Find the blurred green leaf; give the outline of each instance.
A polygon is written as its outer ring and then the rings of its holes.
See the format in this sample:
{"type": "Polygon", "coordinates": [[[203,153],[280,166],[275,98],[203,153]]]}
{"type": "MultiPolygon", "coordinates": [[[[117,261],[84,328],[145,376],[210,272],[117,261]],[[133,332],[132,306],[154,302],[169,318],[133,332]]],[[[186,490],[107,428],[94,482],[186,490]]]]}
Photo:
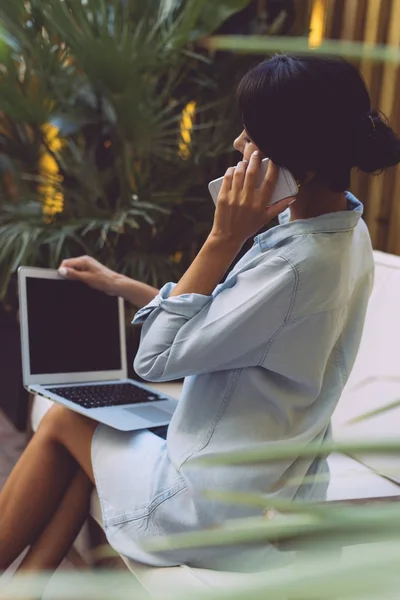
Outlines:
{"type": "Polygon", "coordinates": [[[289,443],[285,441],[273,443],[263,448],[251,450],[244,449],[234,452],[215,454],[192,459],[190,464],[190,468],[224,465],[247,465],[275,461],[284,460],[292,458],[313,458],[319,456],[327,456],[333,452],[337,452],[350,455],[363,454],[400,454],[400,440],[385,440],[379,441],[377,440],[372,442],[368,441],[352,442],[336,442],[332,441],[321,443],[311,442],[306,444],[302,443],[289,443]]]}
{"type": "Polygon", "coordinates": [[[77,571],[58,573],[52,577],[53,581],[49,586],[50,573],[20,573],[8,582],[1,585],[0,598],[17,599],[28,598],[42,598],[44,589],[48,588],[52,600],[65,600],[69,599],[80,600],[117,600],[148,599],[148,595],[129,571],[110,571],[104,570],[93,572],[81,572],[77,571]]]}
{"type": "Polygon", "coordinates": [[[310,47],[308,37],[257,36],[226,35],[222,36],[212,36],[202,40],[201,45],[209,50],[232,51],[239,53],[263,55],[273,52],[280,52],[331,55],[341,56],[349,58],[361,59],[361,58],[398,64],[400,60],[400,49],[394,46],[379,44],[373,45],[368,43],[343,40],[325,40],[317,47],[310,47]]]}
{"type": "Polygon", "coordinates": [[[326,503],[311,503],[298,501],[294,502],[290,500],[278,498],[274,498],[266,494],[249,493],[241,492],[214,490],[205,490],[201,493],[205,498],[234,505],[243,505],[268,510],[272,509],[283,513],[286,512],[322,514],[326,514],[326,511],[331,511],[332,507],[326,503]]]}
{"type": "Polygon", "coordinates": [[[388,412],[397,408],[400,406],[400,399],[391,402],[386,404],[385,405],[370,411],[366,412],[363,414],[358,416],[351,419],[346,423],[350,424],[354,424],[388,412]]]}
{"type": "MultiPolygon", "coordinates": [[[[396,542],[375,543],[359,546],[350,552],[346,552],[346,560],[341,560],[322,544],[317,544],[313,552],[309,552],[300,560],[288,563],[283,558],[281,563],[270,565],[263,572],[247,574],[216,574],[219,583],[214,585],[208,581],[202,588],[198,581],[195,588],[191,589],[172,578],[168,578],[168,595],[178,600],[190,598],[194,600],[242,600],[244,596],[249,600],[331,600],[397,600],[400,581],[398,566],[400,551],[400,543],[396,542]]],[[[148,598],[148,593],[138,585],[132,573],[121,571],[116,572],[104,571],[93,573],[61,572],[55,575],[46,593],[55,600],[89,599],[103,600],[111,598],[118,600],[148,598]]],[[[18,574],[4,589],[8,598],[19,598],[39,596],[47,582],[48,575],[18,574]]],[[[159,589],[163,587],[163,571],[159,570],[159,589]]],[[[166,593],[164,588],[156,597],[164,598],[166,593]]]]}
{"type": "Polygon", "coordinates": [[[303,539],[311,539],[314,544],[323,539],[333,539],[340,544],[348,544],[371,540],[389,540],[398,539],[400,532],[400,507],[392,504],[381,505],[377,511],[374,506],[352,506],[346,505],[339,507],[333,505],[317,506],[308,512],[304,511],[305,503],[301,503],[302,511],[296,514],[294,501],[292,514],[275,514],[272,518],[264,517],[251,517],[229,520],[213,528],[156,538],[145,543],[145,548],[150,551],[164,551],[176,549],[196,548],[248,544],[289,540],[295,540],[299,549],[303,539]]]}

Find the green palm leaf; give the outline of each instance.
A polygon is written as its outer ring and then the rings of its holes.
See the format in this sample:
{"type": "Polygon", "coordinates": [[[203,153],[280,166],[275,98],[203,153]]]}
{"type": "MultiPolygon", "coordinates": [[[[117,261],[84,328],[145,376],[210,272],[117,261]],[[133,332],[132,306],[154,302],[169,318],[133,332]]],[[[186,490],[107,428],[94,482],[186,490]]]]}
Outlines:
{"type": "Polygon", "coordinates": [[[268,461],[275,461],[284,460],[292,458],[313,458],[319,456],[327,456],[333,452],[337,452],[350,455],[361,454],[393,454],[400,453],[400,441],[396,440],[383,440],[371,442],[366,441],[354,442],[336,442],[332,441],[328,442],[320,443],[313,442],[309,443],[289,443],[285,441],[275,443],[259,449],[248,450],[244,449],[236,452],[223,453],[200,457],[192,460],[190,467],[193,468],[226,465],[246,465],[264,463],[268,461]]]}
{"type": "MultiPolygon", "coordinates": [[[[31,0],[0,3],[0,21],[3,25],[3,69],[0,75],[0,164],[12,178],[11,189],[4,180],[5,195],[0,208],[0,225],[9,231],[0,244],[2,282],[0,297],[4,296],[12,269],[20,262],[53,267],[64,257],[85,251],[110,265],[155,284],[180,276],[200,244],[212,216],[212,211],[203,210],[206,219],[201,226],[190,209],[176,215],[175,207],[185,205],[186,198],[197,197],[204,206],[210,206],[206,183],[214,175],[210,160],[227,152],[231,141],[233,117],[230,94],[218,100],[222,78],[213,71],[212,58],[192,45],[194,40],[213,31],[222,21],[247,4],[248,0],[226,0],[213,4],[203,1],[115,0],[31,0]],[[196,118],[192,132],[191,155],[184,161],[180,155],[182,109],[190,101],[196,102],[196,118]],[[46,221],[41,212],[41,201],[45,196],[38,186],[47,185],[63,197],[63,212],[46,221]],[[44,134],[43,126],[52,123],[60,133],[62,145],[55,149],[44,134]],[[54,174],[48,177],[40,167],[44,152],[53,159],[54,174]],[[178,251],[182,254],[182,261],[176,264],[170,257],[178,251]],[[24,219],[27,233],[21,235],[17,224],[24,219]],[[12,205],[18,208],[12,216],[10,210],[12,205]],[[36,204],[32,215],[32,198],[36,204]]],[[[222,75],[232,86],[232,76],[228,68],[222,75]]],[[[225,61],[233,65],[234,59],[229,56],[225,61]]]]}

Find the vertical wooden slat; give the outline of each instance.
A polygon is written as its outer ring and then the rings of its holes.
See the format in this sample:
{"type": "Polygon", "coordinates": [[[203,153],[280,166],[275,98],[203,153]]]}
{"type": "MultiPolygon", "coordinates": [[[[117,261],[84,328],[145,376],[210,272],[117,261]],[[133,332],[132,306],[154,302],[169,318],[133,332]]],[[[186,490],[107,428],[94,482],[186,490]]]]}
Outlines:
{"type": "MultiPolygon", "coordinates": [[[[372,46],[386,38],[382,34],[381,20],[382,10],[382,0],[368,0],[365,10],[365,14],[364,29],[360,37],[366,44],[372,46]]],[[[377,78],[379,67],[370,60],[364,58],[360,62],[359,67],[362,73],[371,96],[373,106],[378,104],[374,97],[378,95],[377,78]]],[[[352,176],[352,191],[365,203],[367,211],[368,205],[368,194],[370,182],[370,177],[359,171],[355,171],[352,176]]],[[[387,0],[383,0],[383,2],[387,4],[387,0]]]]}
{"type": "MultiPolygon", "coordinates": [[[[381,226],[381,213],[382,199],[384,184],[384,176],[374,178],[371,182],[368,197],[366,217],[373,245],[377,247],[379,240],[379,230],[381,226]]],[[[390,118],[395,108],[395,93],[396,89],[398,68],[397,64],[391,63],[385,63],[383,67],[383,73],[379,103],[379,108],[390,118]]],[[[399,47],[400,43],[400,0],[392,0],[389,18],[389,29],[386,43],[389,46],[399,47]]],[[[397,227],[400,227],[400,212],[396,217],[397,227]]],[[[393,220],[394,216],[393,214],[390,219],[393,220]]]]}
{"type": "Polygon", "coordinates": [[[326,27],[327,8],[328,2],[327,0],[313,0],[313,1],[310,19],[310,25],[308,41],[311,48],[315,48],[321,45],[325,37],[326,27]]]}
{"type": "MultiPolygon", "coordinates": [[[[342,5],[342,19],[340,35],[340,39],[354,41],[363,37],[363,33],[362,29],[365,19],[366,5],[364,0],[346,0],[342,5]]],[[[365,181],[361,175],[357,173],[353,173],[352,178],[352,183],[351,188],[354,193],[361,198],[364,196],[365,181]]],[[[358,67],[358,60],[353,61],[358,67]]]]}
{"type": "MultiPolygon", "coordinates": [[[[400,44],[400,0],[329,0],[324,2],[325,14],[325,37],[354,41],[363,41],[368,45],[384,44],[398,48],[400,44]]],[[[352,179],[352,189],[365,203],[366,209],[365,213],[374,247],[384,250],[400,254],[400,166],[395,169],[390,169],[382,175],[372,178],[361,172],[354,172],[352,179]]],[[[364,57],[360,62],[355,61],[359,66],[370,92],[372,107],[381,109],[389,118],[395,130],[400,134],[400,111],[396,105],[396,96],[400,98],[400,68],[394,63],[376,63],[364,57]]],[[[310,12],[317,2],[308,0],[308,8],[310,12]]]]}
{"type": "Polygon", "coordinates": [[[358,5],[358,1],[347,0],[344,6],[342,26],[341,38],[347,40],[352,40],[354,37],[355,27],[358,5]]]}
{"type": "MultiPolygon", "coordinates": [[[[380,206],[379,216],[377,220],[377,233],[375,241],[374,239],[375,248],[387,251],[388,235],[389,223],[391,218],[392,204],[393,176],[394,176],[393,169],[388,169],[384,174],[380,175],[382,182],[381,194],[379,198],[380,206]]],[[[373,69],[373,74],[370,86],[371,101],[373,108],[379,108],[382,88],[382,81],[385,62],[375,62],[373,69]]],[[[381,4],[381,8],[378,38],[378,43],[385,45],[388,39],[389,30],[392,5],[391,1],[384,0],[381,4]]],[[[363,197],[367,205],[366,212],[367,215],[369,204],[373,204],[377,197],[368,196],[371,185],[371,177],[361,173],[360,176],[367,181],[366,191],[363,197]]]]}
{"type": "Polygon", "coordinates": [[[345,0],[335,0],[334,5],[334,10],[332,10],[331,19],[331,23],[330,28],[328,34],[331,39],[339,39],[341,38],[344,7],[345,0]]]}
{"type": "MultiPolygon", "coordinates": [[[[390,195],[391,199],[391,209],[390,213],[388,237],[387,247],[387,251],[396,254],[400,254],[400,166],[398,165],[393,171],[393,184],[390,195]]],[[[400,110],[396,108],[392,118],[394,130],[400,135],[400,110]]],[[[395,94],[395,98],[399,98],[400,94],[400,69],[398,69],[397,78],[397,86],[395,94]]]]}
{"type": "MultiPolygon", "coordinates": [[[[382,0],[369,0],[367,5],[366,20],[364,34],[364,40],[367,46],[374,46],[378,41],[379,28],[382,0]]],[[[360,66],[363,75],[369,89],[371,87],[373,74],[373,68],[374,64],[371,60],[363,59],[360,66]]]]}
{"type": "Polygon", "coordinates": [[[344,4],[342,27],[342,31],[341,38],[347,40],[354,40],[358,38],[357,33],[359,29],[363,11],[363,5],[362,0],[347,0],[344,4]]]}
{"type": "MultiPolygon", "coordinates": [[[[382,86],[381,105],[382,110],[390,116],[394,107],[394,97],[396,86],[396,78],[398,67],[397,63],[385,63],[382,86]]],[[[390,16],[390,21],[387,43],[388,46],[398,47],[400,44],[400,0],[392,0],[392,6],[390,16]]]]}
{"type": "Polygon", "coordinates": [[[333,18],[334,14],[338,7],[337,6],[338,3],[334,0],[329,0],[327,3],[326,7],[325,26],[325,33],[326,37],[332,36],[333,18]]]}

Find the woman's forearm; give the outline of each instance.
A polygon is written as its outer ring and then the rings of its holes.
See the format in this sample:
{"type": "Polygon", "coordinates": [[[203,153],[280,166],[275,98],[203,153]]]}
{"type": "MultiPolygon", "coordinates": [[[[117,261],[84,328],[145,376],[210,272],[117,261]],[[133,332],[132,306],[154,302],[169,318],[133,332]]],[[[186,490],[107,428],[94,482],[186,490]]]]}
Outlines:
{"type": "Polygon", "coordinates": [[[231,264],[241,249],[242,243],[232,239],[223,239],[216,236],[210,235],[197,256],[189,268],[171,293],[171,297],[187,293],[195,293],[205,295],[210,295],[221,280],[231,264]]]}
{"type": "Polygon", "coordinates": [[[155,296],[159,293],[158,289],[149,285],[122,275],[117,278],[115,283],[114,294],[125,299],[128,302],[139,308],[143,307],[153,300],[155,296]]]}
{"type": "MultiPolygon", "coordinates": [[[[210,295],[221,280],[243,245],[235,241],[220,239],[214,236],[210,235],[192,264],[172,291],[171,296],[187,293],[195,293],[205,295],[210,295]]],[[[152,301],[159,292],[157,288],[125,276],[119,275],[113,287],[113,294],[121,297],[138,308],[142,308],[152,301]]]]}
{"type": "MultiPolygon", "coordinates": [[[[189,268],[171,293],[172,296],[188,293],[196,293],[206,295],[210,295],[224,275],[240,250],[241,244],[210,236],[189,268]]],[[[117,295],[138,308],[142,308],[152,301],[159,292],[157,288],[119,274],[113,286],[113,295],[117,295]]]]}

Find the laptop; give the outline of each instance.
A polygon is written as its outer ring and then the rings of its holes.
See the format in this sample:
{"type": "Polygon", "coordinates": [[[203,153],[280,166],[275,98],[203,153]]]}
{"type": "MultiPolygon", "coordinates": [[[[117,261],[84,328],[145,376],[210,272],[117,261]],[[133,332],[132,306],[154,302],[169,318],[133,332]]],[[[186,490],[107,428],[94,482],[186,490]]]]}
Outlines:
{"type": "Polygon", "coordinates": [[[23,384],[31,393],[40,395],[95,420],[120,430],[127,431],[158,427],[169,424],[178,401],[146,385],[127,378],[124,302],[121,298],[113,297],[92,289],[81,282],[65,280],[55,270],[22,267],[18,270],[22,356],[23,384]]]}

